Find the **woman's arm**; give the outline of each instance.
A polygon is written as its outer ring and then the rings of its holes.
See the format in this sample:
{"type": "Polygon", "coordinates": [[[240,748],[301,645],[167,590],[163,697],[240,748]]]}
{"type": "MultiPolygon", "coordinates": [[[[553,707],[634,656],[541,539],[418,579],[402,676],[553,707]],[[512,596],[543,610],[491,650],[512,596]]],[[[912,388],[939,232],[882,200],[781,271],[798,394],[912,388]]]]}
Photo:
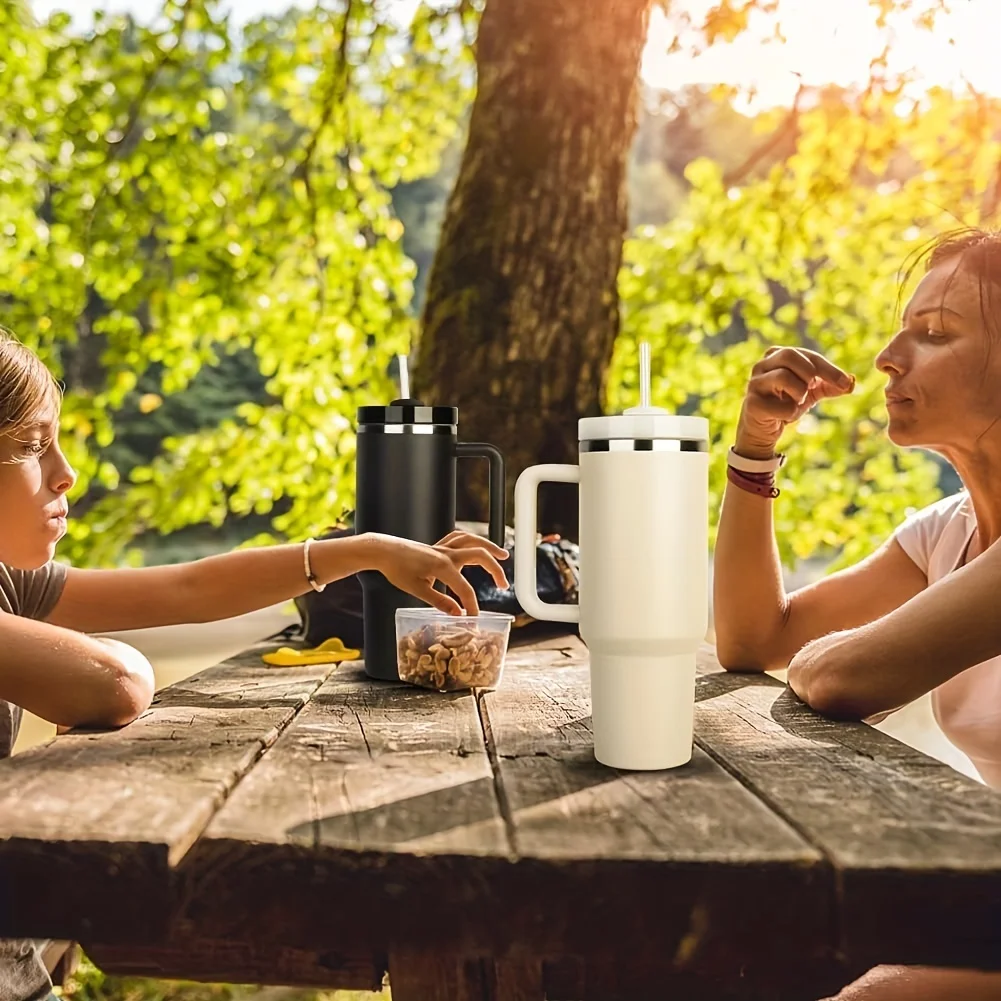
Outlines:
{"type": "Polygon", "coordinates": [[[926,577],[893,538],[861,563],[786,595],[772,527],[771,501],[727,485],[714,556],[714,613],[718,659],[726,670],[760,671],[784,668],[804,645],[826,634],[865,625],[903,605],[926,588],[926,577]]]}
{"type": "MultiPolygon", "coordinates": [[[[926,586],[925,576],[895,541],[890,541],[863,563],[789,595],[785,593],[773,525],[772,500],[727,484],[714,555],[714,613],[718,661],[728,670],[760,671],[783,668],[803,645],[824,633],[862,625],[900,606],[926,586]]],[[[785,348],[771,349],[752,371],[737,431],[735,451],[749,459],[771,459],[784,428],[797,420],[820,400],[849,392],[853,380],[815,352],[785,348]]]]}
{"type": "MultiPolygon", "coordinates": [[[[134,569],[94,570],[69,569],[64,590],[48,622],[83,632],[117,631],[173,624],[215,621],[263,608],[304,593],[309,587],[304,572],[303,545],[295,544],[244,550],[177,565],[134,569]]],[[[399,587],[452,614],[461,610],[455,600],[433,589],[436,579],[449,586],[469,612],[478,612],[475,593],[460,572],[463,565],[478,564],[487,569],[501,588],[508,585],[498,560],[507,558],[506,551],[484,540],[457,531],[434,547],[380,535],[366,535],[314,542],[310,549],[310,563],[319,583],[326,584],[366,569],[378,570],[399,587]]]]}
{"type": "Polygon", "coordinates": [[[132,721],[149,706],[154,690],[153,671],[144,656],[124,643],[108,639],[95,639],[67,629],[10,614],[0,613],[0,697],[60,726],[122,726],[132,721]]]}
{"type": "Polygon", "coordinates": [[[933,584],[889,614],[867,625],[822,637],[803,648],[789,664],[789,683],[798,696],[821,713],[841,718],[864,719],[905,705],[972,666],[1001,654],[1001,545],[995,544],[965,567],[933,584]]]}

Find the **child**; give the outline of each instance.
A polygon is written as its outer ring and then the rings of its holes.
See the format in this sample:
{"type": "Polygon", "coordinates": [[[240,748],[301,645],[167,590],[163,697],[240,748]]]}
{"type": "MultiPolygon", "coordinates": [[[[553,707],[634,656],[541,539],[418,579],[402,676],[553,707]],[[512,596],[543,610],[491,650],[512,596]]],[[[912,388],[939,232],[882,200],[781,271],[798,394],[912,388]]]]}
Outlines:
{"type": "MultiPolygon", "coordinates": [[[[508,585],[499,561],[507,556],[505,550],[479,538],[456,531],[433,547],[377,534],[240,551],[179,565],[136,569],[82,570],[52,562],[55,546],[66,530],[67,494],[76,479],[58,444],[60,392],[52,376],[36,356],[0,327],[0,758],[8,756],[16,738],[23,708],[59,726],[124,726],[148,708],[154,691],[153,671],[143,654],[123,643],[86,634],[223,619],[266,607],[365,569],[380,570],[393,584],[449,614],[478,613],[475,593],[460,572],[464,565],[484,566],[501,588],[508,585]],[[436,580],[450,587],[462,604],[434,589],[436,580]]],[[[0,941],[0,997],[5,1001],[33,1001],[47,997],[51,985],[39,952],[31,943],[0,941]]]]}

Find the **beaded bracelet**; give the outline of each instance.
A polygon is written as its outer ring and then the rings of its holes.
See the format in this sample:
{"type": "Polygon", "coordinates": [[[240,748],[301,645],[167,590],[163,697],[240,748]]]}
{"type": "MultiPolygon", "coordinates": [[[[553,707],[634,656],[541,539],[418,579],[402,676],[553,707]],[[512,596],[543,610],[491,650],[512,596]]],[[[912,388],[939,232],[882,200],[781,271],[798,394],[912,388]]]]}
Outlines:
{"type": "Polygon", "coordinates": [[[313,571],[310,556],[310,547],[315,540],[311,538],[305,540],[303,547],[303,556],[304,570],[307,581],[312,589],[317,592],[321,592],[325,589],[326,585],[319,584],[318,579],[313,571]]]}

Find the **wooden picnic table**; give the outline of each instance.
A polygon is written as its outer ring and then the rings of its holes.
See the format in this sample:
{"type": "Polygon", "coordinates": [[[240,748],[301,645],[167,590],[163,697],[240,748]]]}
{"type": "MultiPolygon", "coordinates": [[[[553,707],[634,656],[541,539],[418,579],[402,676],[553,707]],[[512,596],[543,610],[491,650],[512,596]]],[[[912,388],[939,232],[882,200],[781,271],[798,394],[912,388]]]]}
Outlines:
{"type": "Polygon", "coordinates": [[[76,939],[105,970],[204,980],[379,989],[388,970],[394,1001],[685,999],[817,999],[877,962],[924,963],[1001,969],[1001,796],[867,726],[831,722],[813,714],[771,677],[723,674],[705,649],[697,689],[695,754],[689,766],[661,773],[617,773],[594,762],[591,744],[586,650],[573,636],[512,648],[503,684],[497,692],[442,694],[367,680],[358,664],[273,670],[260,663],[260,647],[164,690],[140,720],[119,732],[70,734],[0,765],[0,935],[76,939]]]}

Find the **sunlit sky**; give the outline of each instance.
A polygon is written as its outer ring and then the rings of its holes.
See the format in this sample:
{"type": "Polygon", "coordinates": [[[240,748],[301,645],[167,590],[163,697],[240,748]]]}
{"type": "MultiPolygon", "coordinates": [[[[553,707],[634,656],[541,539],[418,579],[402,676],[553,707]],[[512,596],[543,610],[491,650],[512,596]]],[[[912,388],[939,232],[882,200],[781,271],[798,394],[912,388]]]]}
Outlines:
{"type": "MultiPolygon", "coordinates": [[[[660,11],[654,12],[642,70],[644,80],[654,86],[673,89],[690,84],[729,84],[756,89],[755,107],[789,103],[797,88],[800,74],[805,84],[857,84],[867,80],[870,62],[884,48],[885,36],[874,26],[874,13],[866,0],[780,0],[779,15],[786,44],[763,43],[775,24],[771,17],[761,16],[734,43],[714,46],[696,57],[686,53],[667,54],[672,32],[660,11]]],[[[962,87],[965,81],[980,90],[1001,96],[1001,0],[953,0],[954,11],[940,19],[934,33],[918,29],[902,17],[895,22],[891,70],[915,70],[923,86],[940,85],[962,87]]],[[[150,18],[161,8],[160,0],[34,0],[35,11],[43,16],[56,9],[71,10],[82,25],[88,23],[94,10],[131,11],[139,18],[150,18]]],[[[291,0],[233,0],[232,9],[237,20],[244,21],[264,13],[286,10],[291,0]]],[[[715,0],[678,0],[697,19],[715,0]]],[[[416,0],[397,0],[404,18],[416,0]]]]}
{"type": "MultiPolygon", "coordinates": [[[[756,88],[761,105],[789,104],[796,91],[800,76],[807,85],[832,83],[847,86],[867,81],[871,60],[882,52],[888,36],[876,27],[874,11],[866,0],[780,0],[778,16],[786,44],[762,43],[776,22],[770,17],[761,16],[732,44],[713,46],[694,59],[682,54],[666,55],[672,33],[662,15],[653,17],[642,73],[649,83],[669,89],[692,83],[722,83],[756,88]]],[[[890,70],[916,72],[922,86],[962,87],[966,81],[979,91],[1001,95],[1001,0],[953,0],[951,14],[940,17],[933,32],[919,28],[902,16],[891,22],[890,70]]],[[[689,0],[684,4],[696,16],[704,13],[714,0],[689,0]]]]}

